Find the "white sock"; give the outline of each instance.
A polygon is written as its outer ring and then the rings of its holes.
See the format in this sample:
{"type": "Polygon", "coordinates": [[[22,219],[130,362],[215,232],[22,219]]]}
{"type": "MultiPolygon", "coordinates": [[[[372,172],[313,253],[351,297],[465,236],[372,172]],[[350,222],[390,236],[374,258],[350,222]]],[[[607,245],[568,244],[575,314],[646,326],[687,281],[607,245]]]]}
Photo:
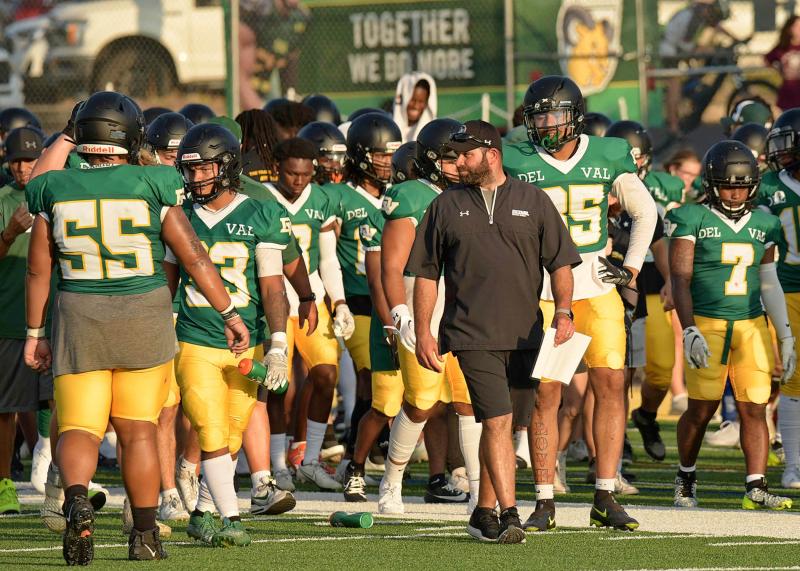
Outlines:
{"type": "Polygon", "coordinates": [[[786,469],[800,465],[800,398],[789,397],[785,395],[781,395],[778,411],[778,424],[782,438],[782,442],[785,454],[786,469]]]}
{"type": "Polygon", "coordinates": [[[527,434],[527,430],[519,430],[514,432],[515,444],[515,455],[525,460],[528,466],[532,466],[530,455],[530,451],[527,434]]]}
{"type": "Polygon", "coordinates": [[[357,380],[354,362],[347,350],[343,350],[339,365],[339,377],[338,390],[342,400],[342,404],[344,411],[344,420],[347,427],[351,427],[351,416],[355,405],[356,397],[356,386],[357,380]]]}
{"type": "Polygon", "coordinates": [[[203,475],[203,481],[207,483],[210,494],[217,509],[222,517],[239,516],[238,501],[233,482],[233,476],[235,469],[235,464],[230,455],[225,454],[219,457],[201,461],[201,471],[203,475]]]}
{"type": "Polygon", "coordinates": [[[197,473],[197,464],[189,461],[185,457],[181,456],[181,457],[179,465],[181,471],[188,471],[195,474],[197,473]]]}
{"type": "Polygon", "coordinates": [[[401,408],[392,425],[390,432],[390,439],[385,476],[388,482],[392,484],[401,484],[404,469],[410,459],[426,422],[416,423],[409,419],[404,409],[401,408]]]}
{"type": "Polygon", "coordinates": [[[748,484],[755,481],[760,481],[765,478],[765,474],[750,474],[746,476],[746,484],[748,484]]]}
{"type": "Polygon", "coordinates": [[[597,478],[595,486],[596,490],[603,490],[605,491],[614,492],[615,488],[615,478],[606,479],[604,478],[597,478]]]}
{"type": "Polygon", "coordinates": [[[306,440],[306,449],[304,458],[302,463],[306,465],[318,462],[327,428],[327,424],[313,421],[309,418],[307,421],[306,440]]]}
{"type": "Polygon", "coordinates": [[[51,445],[50,438],[39,435],[37,442],[34,448],[34,453],[38,450],[42,450],[46,457],[51,458],[51,445]]]}
{"type": "Polygon", "coordinates": [[[176,488],[170,488],[172,489],[167,489],[162,491],[161,494],[161,498],[164,499],[173,496],[178,496],[178,492],[176,488]]]}
{"type": "MultiPolygon", "coordinates": [[[[551,484],[535,484],[535,495],[537,501],[544,500],[550,500],[554,499],[554,486],[551,484]]],[[[612,490],[613,492],[613,485],[612,490]]]]}
{"type": "Polygon", "coordinates": [[[482,430],[482,424],[475,421],[475,417],[458,415],[459,440],[469,483],[471,497],[476,498],[480,480],[479,446],[482,430]],[[475,491],[473,496],[473,486],[475,491]]]}
{"type": "Polygon", "coordinates": [[[197,503],[195,509],[202,513],[207,512],[213,513],[215,510],[215,505],[205,478],[201,478],[199,488],[197,503]]]}
{"type": "Polygon", "coordinates": [[[251,480],[252,488],[255,489],[260,482],[261,478],[268,478],[271,474],[269,470],[263,470],[251,474],[251,480]]]}
{"type": "Polygon", "coordinates": [[[270,452],[271,466],[276,472],[282,470],[287,470],[286,457],[286,433],[280,433],[278,434],[271,434],[270,439],[270,452]]]}
{"type": "Polygon", "coordinates": [[[689,467],[686,467],[680,464],[679,465],[679,470],[685,473],[691,473],[696,471],[696,464],[689,467]]]}

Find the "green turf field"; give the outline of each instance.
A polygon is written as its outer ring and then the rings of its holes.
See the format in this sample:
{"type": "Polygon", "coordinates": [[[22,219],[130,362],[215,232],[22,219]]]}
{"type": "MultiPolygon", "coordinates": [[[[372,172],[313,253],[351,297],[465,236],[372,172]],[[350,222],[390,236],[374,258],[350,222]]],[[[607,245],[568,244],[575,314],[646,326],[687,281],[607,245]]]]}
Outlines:
{"type": "MultiPolygon", "coordinates": [[[[170,560],[158,564],[160,569],[237,568],[391,569],[411,566],[415,569],[451,568],[457,566],[467,569],[507,568],[512,569],[800,569],[800,514],[757,514],[768,519],[760,533],[726,533],[725,526],[757,515],[739,509],[743,488],[743,461],[739,450],[706,448],[700,453],[698,492],[702,508],[721,508],[725,511],[692,511],[648,508],[641,531],[633,533],[602,531],[583,527],[588,521],[588,506],[564,506],[565,502],[584,504],[591,500],[592,486],[583,483],[586,464],[569,465],[569,483],[574,492],[556,498],[563,514],[570,512],[569,524],[552,533],[530,534],[526,545],[504,546],[478,543],[465,534],[463,512],[450,510],[447,516],[415,516],[413,512],[402,519],[376,518],[375,526],[368,530],[331,528],[325,515],[334,509],[353,509],[353,505],[322,503],[315,509],[313,501],[300,501],[297,513],[276,517],[244,518],[254,540],[250,547],[214,550],[188,541],[184,523],[173,523],[173,536],[166,544],[170,560]],[[705,523],[693,526],[691,534],[666,526],[678,516],[694,521],[695,515],[705,523]],[[768,526],[773,520],[781,533],[768,526]],[[658,528],[679,532],[669,534],[658,528]]],[[[47,532],[35,514],[36,505],[26,505],[22,516],[0,518],[0,569],[63,566],[59,536],[47,532]]],[[[663,432],[669,455],[663,464],[649,461],[642,450],[637,431],[629,430],[638,459],[630,468],[642,493],[619,498],[622,503],[633,506],[670,506],[676,461],[674,423],[664,423],[663,432]]],[[[97,519],[95,566],[99,568],[131,568],[120,527],[119,508],[102,509],[97,519]]],[[[421,494],[426,477],[426,465],[413,465],[412,476],[403,490],[406,497],[421,494]]],[[[518,471],[518,493],[521,501],[534,499],[530,471],[518,471]]],[[[99,471],[96,480],[108,486],[120,486],[118,475],[99,471]]],[[[779,492],[780,467],[768,470],[773,489],[779,492]]],[[[520,510],[523,520],[531,510],[528,505],[520,510]]],[[[800,494],[787,492],[800,505],[800,494]]],[[[371,499],[378,490],[369,489],[371,499]]],[[[243,489],[250,479],[242,478],[243,489]]]]}

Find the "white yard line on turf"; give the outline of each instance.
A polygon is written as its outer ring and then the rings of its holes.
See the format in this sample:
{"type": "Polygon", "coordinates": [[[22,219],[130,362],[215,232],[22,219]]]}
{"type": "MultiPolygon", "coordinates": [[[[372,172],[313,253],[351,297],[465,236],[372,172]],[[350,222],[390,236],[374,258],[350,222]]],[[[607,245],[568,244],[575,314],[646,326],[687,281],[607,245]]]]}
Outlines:
{"type": "Polygon", "coordinates": [[[766,546],[789,545],[795,545],[800,544],[800,540],[787,540],[783,541],[751,541],[710,543],[707,545],[716,547],[739,546],[749,546],[762,545],[766,546]]]}
{"type": "Polygon", "coordinates": [[[800,570],[800,566],[791,566],[787,567],[703,567],[681,568],[659,569],[640,569],[618,570],[621,571],[789,571],[800,570]]]}
{"type": "Polygon", "coordinates": [[[678,534],[660,535],[654,534],[640,535],[636,534],[624,535],[617,535],[599,538],[603,541],[618,541],[641,540],[671,539],[682,538],[692,538],[715,537],[715,535],[698,533],[700,534],[678,534]]]}

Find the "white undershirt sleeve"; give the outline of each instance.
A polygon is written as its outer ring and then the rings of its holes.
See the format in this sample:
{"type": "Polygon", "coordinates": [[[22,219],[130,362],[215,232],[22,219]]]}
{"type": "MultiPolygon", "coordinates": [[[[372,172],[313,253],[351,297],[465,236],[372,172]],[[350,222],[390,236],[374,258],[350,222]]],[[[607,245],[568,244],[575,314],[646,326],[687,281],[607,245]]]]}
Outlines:
{"type": "Polygon", "coordinates": [[[325,289],[332,302],[336,302],[345,299],[345,295],[341,269],[338,257],[336,252],[337,240],[334,230],[320,232],[319,239],[320,256],[319,263],[319,273],[325,289]]]}
{"type": "Polygon", "coordinates": [[[622,265],[640,270],[653,238],[658,216],[655,202],[643,183],[635,173],[624,173],[616,178],[612,186],[612,194],[617,197],[623,210],[629,214],[632,220],[629,245],[624,261],[622,265]]]}
{"type": "Polygon", "coordinates": [[[255,254],[257,274],[259,278],[263,277],[278,276],[283,275],[283,269],[282,252],[280,250],[260,244],[256,248],[255,254]]]}
{"type": "Polygon", "coordinates": [[[171,264],[176,265],[178,264],[177,258],[173,252],[169,247],[170,246],[165,245],[165,252],[164,261],[171,264]]]}
{"type": "Polygon", "coordinates": [[[763,304],[770,319],[776,331],[778,339],[781,340],[793,336],[789,323],[788,314],[783,290],[778,278],[776,266],[774,262],[759,265],[759,275],[761,284],[760,291],[763,304]]]}

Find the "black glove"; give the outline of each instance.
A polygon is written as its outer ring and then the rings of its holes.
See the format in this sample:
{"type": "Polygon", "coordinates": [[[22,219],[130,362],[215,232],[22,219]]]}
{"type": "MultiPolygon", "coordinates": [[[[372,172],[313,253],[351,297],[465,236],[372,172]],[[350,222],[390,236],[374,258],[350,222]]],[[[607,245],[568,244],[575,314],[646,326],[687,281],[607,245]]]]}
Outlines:
{"type": "Polygon", "coordinates": [[[82,105],[83,105],[84,101],[79,101],[73,108],[69,119],[62,132],[66,136],[70,139],[74,141],[75,133],[75,121],[77,113],[82,105]]]}
{"type": "Polygon", "coordinates": [[[626,268],[614,265],[605,258],[598,258],[604,267],[599,270],[598,275],[603,282],[613,284],[619,286],[627,286],[633,280],[633,274],[626,268]]]}

